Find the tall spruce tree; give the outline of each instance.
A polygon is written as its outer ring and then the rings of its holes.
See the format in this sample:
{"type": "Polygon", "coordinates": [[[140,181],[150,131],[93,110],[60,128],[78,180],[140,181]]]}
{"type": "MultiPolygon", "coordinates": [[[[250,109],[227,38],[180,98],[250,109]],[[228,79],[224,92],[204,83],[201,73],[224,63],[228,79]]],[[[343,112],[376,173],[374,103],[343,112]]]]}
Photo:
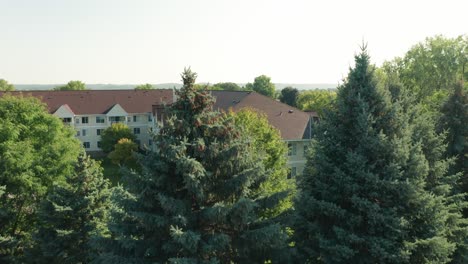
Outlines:
{"type": "MultiPolygon", "coordinates": [[[[442,114],[439,123],[439,129],[447,132],[445,155],[448,158],[454,159],[449,171],[452,173],[457,173],[461,175],[459,179],[459,189],[462,195],[464,195],[465,206],[468,202],[468,118],[468,96],[463,87],[463,82],[456,84],[453,93],[444,104],[441,110],[442,114]]],[[[454,259],[453,263],[468,263],[468,233],[466,230],[462,230],[460,237],[459,245],[454,259]]],[[[468,208],[466,205],[463,212],[465,224],[468,224],[468,208]]]]}
{"type": "MultiPolygon", "coordinates": [[[[466,193],[468,193],[468,95],[463,88],[463,82],[456,84],[454,91],[442,108],[442,112],[443,114],[439,122],[440,129],[446,130],[448,135],[446,142],[448,143],[446,153],[447,157],[456,157],[456,161],[452,168],[453,172],[461,172],[463,175],[461,183],[462,183],[462,190],[466,193]]],[[[468,217],[468,212],[464,215],[468,217]]]]}
{"type": "MultiPolygon", "coordinates": [[[[392,103],[388,91],[377,85],[373,68],[370,64],[368,53],[364,50],[355,57],[356,65],[350,72],[346,81],[338,90],[336,109],[328,113],[319,126],[316,141],[299,186],[299,194],[296,205],[295,240],[299,255],[306,261],[322,263],[443,263],[449,262],[457,246],[463,226],[460,220],[460,197],[453,195],[454,177],[443,178],[447,170],[446,162],[435,154],[428,158],[424,150],[429,147],[422,144],[430,138],[425,134],[417,134],[422,122],[406,112],[406,103],[398,100],[392,103]]],[[[440,144],[439,140],[432,140],[433,144],[440,144]]],[[[438,150],[441,145],[431,146],[438,150]]]]}
{"type": "Polygon", "coordinates": [[[178,99],[168,110],[170,117],[154,139],[156,150],[149,153],[141,159],[142,173],[130,172],[125,173],[126,189],[119,187],[115,193],[116,206],[110,227],[114,239],[101,242],[107,252],[97,259],[96,263],[263,263],[269,259],[276,260],[277,256],[286,246],[286,236],[280,225],[261,218],[260,214],[266,210],[274,207],[285,194],[278,194],[268,197],[254,197],[254,192],[266,178],[266,172],[261,161],[252,153],[249,141],[226,115],[211,110],[214,102],[208,92],[194,89],[196,74],[187,69],[181,74],[184,85],[177,93],[178,99]]]}
{"type": "Polygon", "coordinates": [[[108,188],[109,182],[103,178],[102,170],[98,163],[83,153],[79,157],[74,173],[67,177],[66,183],[56,184],[43,202],[39,212],[39,223],[40,227],[35,237],[36,246],[29,254],[28,259],[30,263],[89,263],[97,254],[93,249],[92,244],[94,237],[106,235],[107,229],[105,224],[109,205],[110,192],[108,188]]]}

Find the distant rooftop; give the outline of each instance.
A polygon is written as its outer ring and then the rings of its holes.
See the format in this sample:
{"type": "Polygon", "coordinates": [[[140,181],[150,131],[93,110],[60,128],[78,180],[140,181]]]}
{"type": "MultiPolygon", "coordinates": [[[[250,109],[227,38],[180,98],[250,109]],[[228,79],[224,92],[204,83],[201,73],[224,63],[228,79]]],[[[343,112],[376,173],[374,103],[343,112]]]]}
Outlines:
{"type": "Polygon", "coordinates": [[[216,98],[216,102],[213,108],[225,111],[229,111],[230,109],[235,112],[245,108],[250,108],[266,115],[268,120],[271,125],[279,130],[283,139],[288,140],[308,138],[310,137],[310,129],[309,125],[310,117],[317,116],[316,112],[311,112],[307,113],[263,95],[254,92],[238,91],[211,91],[212,95],[216,98]]]}

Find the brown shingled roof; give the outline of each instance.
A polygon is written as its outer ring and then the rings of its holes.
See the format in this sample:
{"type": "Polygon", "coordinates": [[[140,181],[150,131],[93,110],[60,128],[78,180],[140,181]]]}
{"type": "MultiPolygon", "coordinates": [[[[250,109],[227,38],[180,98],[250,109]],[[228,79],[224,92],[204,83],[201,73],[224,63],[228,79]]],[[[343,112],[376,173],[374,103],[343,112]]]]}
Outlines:
{"type": "Polygon", "coordinates": [[[311,115],[298,109],[272,99],[268,97],[255,92],[237,91],[212,91],[212,94],[217,100],[214,106],[215,109],[220,109],[227,112],[230,109],[237,111],[243,108],[253,108],[266,115],[270,124],[279,130],[283,139],[288,140],[308,138],[307,134],[310,117],[311,115]]]}
{"type": "MultiPolygon", "coordinates": [[[[74,113],[78,115],[89,114],[104,114],[117,103],[124,108],[127,113],[147,113],[152,112],[152,105],[167,104],[172,104],[174,98],[172,89],[156,89],[154,90],[96,90],[74,91],[22,91],[8,92],[8,94],[14,95],[33,96],[39,98],[43,102],[47,104],[49,112],[53,113],[62,105],[67,104],[74,113]]],[[[0,92],[0,97],[4,94],[0,92]]]]}

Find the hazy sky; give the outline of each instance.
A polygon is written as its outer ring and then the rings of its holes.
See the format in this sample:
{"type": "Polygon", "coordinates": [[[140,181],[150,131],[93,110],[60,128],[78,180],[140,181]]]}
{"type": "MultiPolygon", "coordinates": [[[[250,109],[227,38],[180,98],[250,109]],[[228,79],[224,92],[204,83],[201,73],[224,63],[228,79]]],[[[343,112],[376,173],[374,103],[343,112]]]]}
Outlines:
{"type": "Polygon", "coordinates": [[[337,83],[345,76],[363,39],[367,42],[373,62],[378,65],[397,56],[401,56],[413,45],[430,36],[441,34],[451,38],[468,32],[468,0],[425,1],[413,0],[372,1],[304,0],[263,1],[257,0],[38,0],[0,0],[0,77],[14,84],[36,84],[65,83],[71,80],[81,80],[87,83],[107,83],[124,84],[180,82],[180,73],[186,65],[198,73],[198,81],[214,83],[223,81],[250,82],[258,75],[265,74],[271,77],[273,82],[300,83],[337,83]]]}

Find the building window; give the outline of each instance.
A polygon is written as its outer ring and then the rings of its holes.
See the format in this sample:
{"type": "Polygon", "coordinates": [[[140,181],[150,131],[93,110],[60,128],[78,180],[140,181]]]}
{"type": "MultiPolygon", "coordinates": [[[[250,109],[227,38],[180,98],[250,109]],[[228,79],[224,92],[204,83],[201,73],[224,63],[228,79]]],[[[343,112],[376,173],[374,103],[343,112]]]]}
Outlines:
{"type": "Polygon", "coordinates": [[[133,122],[137,122],[138,118],[138,116],[134,115],[133,118],[133,122]]]}
{"type": "Polygon", "coordinates": [[[90,142],[83,142],[83,147],[86,149],[90,148],[90,142]]]}
{"type": "Polygon", "coordinates": [[[297,151],[297,147],[295,143],[288,143],[288,156],[295,156],[297,151]]]}
{"type": "Polygon", "coordinates": [[[109,117],[109,122],[113,123],[111,124],[116,123],[121,123],[125,122],[126,118],[122,116],[123,117],[119,116],[113,116],[109,117]]]}
{"type": "Polygon", "coordinates": [[[104,129],[97,129],[96,132],[97,136],[100,136],[103,130],[104,129]]]}
{"type": "Polygon", "coordinates": [[[134,134],[140,134],[140,128],[134,128],[133,131],[134,134]]]}
{"type": "Polygon", "coordinates": [[[96,123],[104,123],[105,122],[105,118],[101,116],[97,116],[96,119],[96,123]]]}
{"type": "Polygon", "coordinates": [[[71,118],[69,117],[67,118],[62,118],[63,123],[67,124],[71,123],[71,118]]]}
{"type": "Polygon", "coordinates": [[[288,174],[287,178],[290,179],[296,177],[297,173],[297,168],[295,167],[291,167],[289,171],[288,170],[288,174]]]}
{"type": "Polygon", "coordinates": [[[80,136],[80,134],[81,134],[79,130],[77,131],[76,132],[76,136],[80,136]]]}
{"type": "Polygon", "coordinates": [[[131,122],[132,119],[129,115],[127,118],[127,122],[131,122]]]}
{"type": "Polygon", "coordinates": [[[80,119],[78,118],[76,118],[75,121],[76,124],[79,124],[80,123],[80,119]]]}
{"type": "Polygon", "coordinates": [[[88,122],[88,117],[82,117],[81,120],[83,124],[87,124],[88,122]]]}
{"type": "Polygon", "coordinates": [[[141,141],[140,140],[136,140],[135,142],[139,148],[140,144],[141,146],[141,141]]]}
{"type": "Polygon", "coordinates": [[[87,134],[87,130],[86,129],[82,129],[82,134],[81,132],[82,136],[86,136],[87,134]]]}
{"type": "Polygon", "coordinates": [[[152,115],[150,115],[152,114],[148,115],[148,122],[152,122],[152,115]]]}
{"type": "Polygon", "coordinates": [[[97,143],[97,147],[100,148],[101,148],[101,141],[98,141],[97,143]]]}
{"type": "Polygon", "coordinates": [[[152,146],[153,142],[151,139],[149,139],[148,144],[150,146],[152,146]]]}
{"type": "Polygon", "coordinates": [[[308,152],[308,146],[306,145],[304,145],[303,154],[305,156],[307,156],[308,152]]]}

